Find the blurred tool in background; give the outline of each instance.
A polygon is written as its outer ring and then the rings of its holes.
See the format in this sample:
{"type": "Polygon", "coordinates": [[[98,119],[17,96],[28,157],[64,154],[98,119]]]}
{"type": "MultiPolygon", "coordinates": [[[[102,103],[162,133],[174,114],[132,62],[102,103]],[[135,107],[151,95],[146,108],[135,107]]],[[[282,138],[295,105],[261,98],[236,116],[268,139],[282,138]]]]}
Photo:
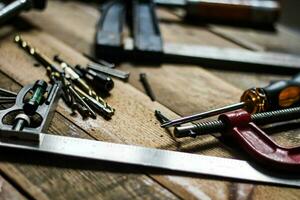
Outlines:
{"type": "Polygon", "coordinates": [[[281,7],[279,2],[275,0],[155,0],[156,4],[170,8],[184,8],[185,12],[185,19],[195,22],[200,23],[207,22],[232,24],[233,25],[248,25],[261,28],[270,28],[278,21],[281,10],[281,7]]]}
{"type": "Polygon", "coordinates": [[[141,1],[135,0],[128,1],[114,0],[110,0],[103,4],[101,10],[101,17],[97,27],[96,42],[96,57],[104,59],[112,62],[135,61],[151,64],[155,64],[164,62],[196,64],[201,66],[235,70],[278,73],[294,73],[299,71],[300,58],[295,55],[267,52],[254,52],[246,50],[190,45],[168,43],[164,43],[160,31],[159,23],[155,11],[155,5],[152,0],[145,0],[141,1]],[[126,22],[131,35],[125,38],[124,33],[126,22]]]}
{"type": "Polygon", "coordinates": [[[0,24],[2,24],[11,18],[18,15],[19,14],[23,11],[27,11],[33,9],[42,10],[46,8],[47,2],[46,0],[17,0],[13,1],[9,0],[3,0],[1,1],[0,2],[0,24]]]}

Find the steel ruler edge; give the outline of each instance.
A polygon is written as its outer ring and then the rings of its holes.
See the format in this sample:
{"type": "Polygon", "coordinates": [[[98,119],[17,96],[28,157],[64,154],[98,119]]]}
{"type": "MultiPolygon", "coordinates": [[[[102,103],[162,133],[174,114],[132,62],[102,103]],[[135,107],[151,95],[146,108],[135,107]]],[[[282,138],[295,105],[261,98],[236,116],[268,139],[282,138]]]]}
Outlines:
{"type": "Polygon", "coordinates": [[[255,168],[246,161],[226,158],[207,156],[173,151],[129,145],[113,143],[84,139],[40,133],[40,143],[37,145],[31,145],[17,144],[5,142],[0,142],[0,147],[3,147],[22,150],[26,150],[59,155],[112,162],[164,169],[181,172],[186,172],[205,175],[211,175],[215,177],[221,177],[240,180],[282,185],[300,187],[300,177],[292,176],[285,176],[277,174],[277,176],[264,173],[255,168]]]}

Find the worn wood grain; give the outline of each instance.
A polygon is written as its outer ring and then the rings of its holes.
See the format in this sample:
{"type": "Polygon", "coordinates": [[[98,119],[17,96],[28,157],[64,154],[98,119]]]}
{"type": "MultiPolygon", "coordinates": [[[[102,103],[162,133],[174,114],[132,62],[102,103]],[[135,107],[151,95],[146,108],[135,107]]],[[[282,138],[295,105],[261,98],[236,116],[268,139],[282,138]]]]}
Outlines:
{"type": "Polygon", "coordinates": [[[18,191],[14,187],[14,186],[9,183],[6,179],[1,176],[0,177],[0,199],[5,200],[23,200],[28,199],[24,196],[18,191]]]}
{"type": "MultiPolygon", "coordinates": [[[[116,115],[117,120],[106,123],[101,122],[101,120],[97,120],[97,124],[90,122],[86,123],[86,128],[91,135],[99,137],[98,135],[112,136],[115,141],[120,141],[130,143],[152,146],[164,148],[177,148],[183,143],[194,143],[201,148],[194,151],[214,155],[230,156],[230,151],[224,154],[224,149],[218,151],[219,143],[214,141],[214,138],[208,136],[196,141],[187,140],[178,145],[178,141],[174,144],[173,138],[168,139],[167,133],[155,128],[150,131],[148,127],[152,127],[150,121],[143,119],[148,117],[154,120],[152,115],[154,105],[168,113],[171,116],[176,116],[165,108],[156,103],[151,102],[143,95],[137,91],[123,83],[118,82],[118,87],[121,87],[112,93],[118,97],[110,97],[110,102],[114,105],[122,112],[124,112],[124,118],[116,115]],[[129,132],[126,128],[126,122],[137,120],[141,120],[140,123],[136,122],[130,127],[132,132],[135,133],[137,129],[141,134],[141,132],[145,133],[144,137],[139,134],[134,134],[130,137],[128,139],[129,132]],[[203,149],[203,144],[208,143],[216,144],[212,150],[203,149]],[[112,124],[116,123],[121,119],[122,124],[120,122],[121,128],[117,125],[112,128],[112,124]],[[138,99],[130,101],[125,100],[133,97],[138,99]],[[124,105],[118,105],[119,101],[125,101],[124,105]],[[164,136],[160,139],[156,138],[156,134],[164,136]],[[144,113],[146,116],[138,116],[137,118],[138,113],[144,113]],[[142,125],[148,123],[147,127],[142,125]],[[147,110],[143,110],[146,106],[147,110]],[[121,130],[124,134],[120,134],[121,130]],[[165,141],[173,141],[170,143],[165,141]],[[140,126],[143,128],[138,129],[140,126]],[[136,105],[135,107],[131,105],[136,105]]],[[[232,90],[238,93],[238,89],[233,87],[203,70],[197,67],[190,66],[189,68],[193,69],[191,73],[185,72],[187,77],[196,73],[196,78],[194,84],[200,86],[183,95],[181,96],[178,94],[184,90],[185,86],[189,85],[189,81],[186,82],[181,80],[186,80],[184,77],[180,76],[181,70],[177,67],[177,73],[169,77],[169,72],[167,69],[162,75],[163,77],[174,78],[175,85],[183,83],[182,88],[177,91],[173,91],[173,97],[177,97],[170,100],[165,100],[164,104],[179,114],[184,113],[193,112],[183,109],[190,103],[197,102],[204,103],[199,107],[199,103],[195,103],[190,109],[195,109],[200,108],[204,110],[217,105],[224,104],[223,96],[222,92],[215,94],[214,98],[210,97],[210,90],[214,90],[221,91],[229,87],[229,92],[232,90]],[[207,94],[200,97],[204,98],[202,102],[197,96],[186,99],[187,94],[188,95],[196,94],[207,94]],[[208,83],[214,83],[212,88],[208,83]],[[204,78],[208,76],[208,78],[203,80],[198,78],[204,78]],[[200,93],[199,89],[203,89],[202,93],[200,93]],[[177,110],[179,106],[182,110],[177,110]],[[205,85],[208,88],[201,87],[205,85]],[[210,102],[214,102],[216,104],[211,104],[210,102]],[[219,84],[215,84],[217,80],[219,84]],[[179,96],[179,100],[177,101],[178,96],[179,96]]],[[[202,181],[197,178],[190,178],[182,177],[178,178],[160,176],[155,178],[171,190],[182,197],[189,198],[202,198],[206,197],[222,199],[228,199],[233,192],[234,188],[243,188],[243,187],[219,181],[202,181]],[[219,188],[221,193],[216,193],[210,188],[219,188]]],[[[69,58],[74,62],[85,62],[78,53],[73,52],[67,48],[63,48],[61,44],[55,40],[50,40],[51,44],[46,43],[48,47],[42,50],[49,51],[46,53],[51,53],[53,49],[57,48],[58,51],[62,51],[69,58]]],[[[255,191],[260,190],[264,191],[269,194],[274,193],[284,194],[289,193],[288,189],[285,190],[274,187],[255,187],[255,191]]],[[[48,39],[49,43],[49,37],[42,34],[40,35],[31,34],[27,36],[32,39],[40,45],[48,39]]],[[[23,83],[29,79],[21,74],[16,75],[13,70],[6,67],[4,71],[23,83]]],[[[65,110],[59,108],[59,112],[74,122],[79,123],[79,119],[73,118],[69,118],[65,110]]],[[[72,35],[70,31],[66,31],[66,34],[70,34],[65,41],[60,35],[54,35],[68,43],[72,35]]],[[[232,93],[229,93],[228,101],[236,101],[236,95],[232,93]]],[[[172,92],[170,84],[166,89],[162,88],[159,93],[164,92],[172,92]]],[[[73,43],[82,42],[82,45],[90,49],[90,44],[81,41],[72,41],[73,43]]],[[[13,66],[13,61],[3,61],[4,65],[13,66]]],[[[166,94],[165,97],[160,97],[159,101],[163,101],[163,98],[168,98],[166,94]]],[[[146,67],[138,68],[148,72],[146,67]]],[[[64,28],[58,24],[56,24],[56,28],[64,28]]],[[[54,24],[58,22],[53,18],[53,22],[49,22],[54,24]]],[[[34,74],[39,73],[36,68],[34,74]]],[[[171,66],[170,69],[176,68],[176,66],[171,66]]],[[[247,192],[248,196],[253,192],[247,192]]],[[[33,21],[40,21],[38,20],[30,19],[33,21]]],[[[52,34],[51,30],[46,30],[52,34]]],[[[81,31],[79,35],[84,35],[81,31]]],[[[161,84],[161,81],[156,84],[157,85],[161,84]]],[[[295,197],[297,197],[297,192],[295,192],[295,197]]],[[[250,191],[249,189],[245,189],[245,191],[250,191]]],[[[159,69],[156,73],[160,73],[159,69]]],[[[259,194],[256,198],[260,198],[259,194]]],[[[89,16],[86,17],[91,20],[89,16]]],[[[164,69],[165,65],[161,68],[164,69]]],[[[185,148],[180,149],[185,150],[185,148]]]]}

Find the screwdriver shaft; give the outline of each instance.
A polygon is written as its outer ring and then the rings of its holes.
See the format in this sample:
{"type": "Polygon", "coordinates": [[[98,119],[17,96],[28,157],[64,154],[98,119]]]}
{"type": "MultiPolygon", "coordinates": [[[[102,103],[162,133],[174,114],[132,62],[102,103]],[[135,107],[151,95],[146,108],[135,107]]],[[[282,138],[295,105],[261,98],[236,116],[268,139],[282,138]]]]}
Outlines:
{"type": "Polygon", "coordinates": [[[179,125],[193,121],[202,119],[214,116],[222,113],[231,111],[242,108],[245,106],[245,102],[241,102],[239,103],[233,104],[231,105],[205,112],[192,115],[172,120],[161,125],[161,127],[167,128],[168,127],[179,125]]]}

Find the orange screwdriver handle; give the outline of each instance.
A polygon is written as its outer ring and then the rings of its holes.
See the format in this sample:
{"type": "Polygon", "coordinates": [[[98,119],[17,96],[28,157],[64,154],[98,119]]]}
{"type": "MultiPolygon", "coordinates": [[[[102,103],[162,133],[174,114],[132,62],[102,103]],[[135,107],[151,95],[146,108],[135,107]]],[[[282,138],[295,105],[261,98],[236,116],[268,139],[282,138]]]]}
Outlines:
{"type": "Polygon", "coordinates": [[[300,171],[300,147],[291,148],[287,148],[280,146],[276,143],[251,121],[251,115],[244,110],[240,109],[235,111],[223,114],[219,116],[219,120],[221,120],[226,124],[227,128],[224,134],[231,137],[251,156],[259,162],[267,167],[279,170],[292,171],[300,171]]]}
{"type": "Polygon", "coordinates": [[[216,1],[206,0],[200,0],[198,1],[187,1],[186,10],[187,17],[197,19],[203,21],[239,23],[247,24],[251,24],[272,25],[278,20],[280,12],[280,5],[278,1],[270,0],[266,0],[262,1],[258,0],[220,0],[216,1]]]}

